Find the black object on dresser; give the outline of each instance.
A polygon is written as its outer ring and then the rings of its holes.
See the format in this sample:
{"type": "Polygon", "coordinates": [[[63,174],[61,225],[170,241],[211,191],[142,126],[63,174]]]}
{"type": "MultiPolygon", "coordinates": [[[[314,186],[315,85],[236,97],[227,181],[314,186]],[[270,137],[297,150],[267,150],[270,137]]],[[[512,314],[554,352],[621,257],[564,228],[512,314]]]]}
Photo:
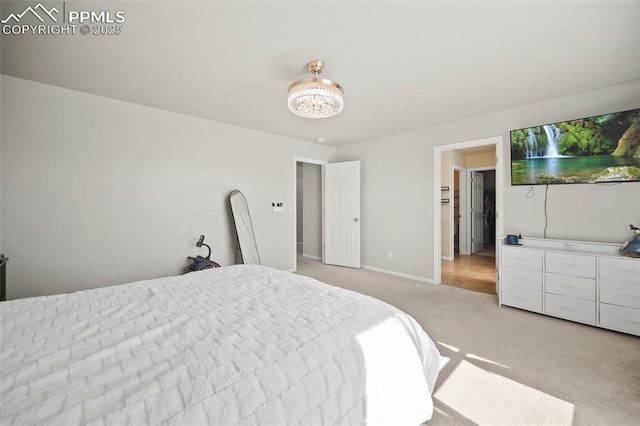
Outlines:
{"type": "Polygon", "coordinates": [[[198,247],[206,246],[208,250],[208,255],[205,257],[199,255],[195,257],[187,257],[192,262],[189,267],[189,271],[197,271],[214,268],[218,268],[221,266],[216,262],[215,262],[210,259],[211,253],[211,247],[204,243],[205,236],[200,234],[200,237],[196,244],[197,248],[198,247]]]}
{"type": "Polygon", "coordinates": [[[4,254],[0,254],[0,301],[6,301],[6,265],[9,259],[9,258],[4,256],[4,254]]]}

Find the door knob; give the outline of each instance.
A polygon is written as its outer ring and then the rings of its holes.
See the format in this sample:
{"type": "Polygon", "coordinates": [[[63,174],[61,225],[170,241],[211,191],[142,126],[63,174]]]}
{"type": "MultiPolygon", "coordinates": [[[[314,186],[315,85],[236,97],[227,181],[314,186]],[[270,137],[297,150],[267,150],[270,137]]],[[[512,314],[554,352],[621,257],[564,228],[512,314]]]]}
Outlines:
{"type": "Polygon", "coordinates": [[[359,220],[359,218],[354,218],[354,220],[353,218],[354,222],[358,222],[359,220]]]}

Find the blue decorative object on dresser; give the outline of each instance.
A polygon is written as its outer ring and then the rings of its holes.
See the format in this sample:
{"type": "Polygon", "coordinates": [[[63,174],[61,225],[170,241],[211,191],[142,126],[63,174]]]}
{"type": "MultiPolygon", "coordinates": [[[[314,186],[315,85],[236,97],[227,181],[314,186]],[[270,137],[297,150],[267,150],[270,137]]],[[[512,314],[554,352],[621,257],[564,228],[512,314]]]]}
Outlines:
{"type": "Polygon", "coordinates": [[[632,224],[628,225],[633,233],[631,238],[624,243],[620,250],[620,255],[631,257],[640,258],[640,228],[632,224]]]}

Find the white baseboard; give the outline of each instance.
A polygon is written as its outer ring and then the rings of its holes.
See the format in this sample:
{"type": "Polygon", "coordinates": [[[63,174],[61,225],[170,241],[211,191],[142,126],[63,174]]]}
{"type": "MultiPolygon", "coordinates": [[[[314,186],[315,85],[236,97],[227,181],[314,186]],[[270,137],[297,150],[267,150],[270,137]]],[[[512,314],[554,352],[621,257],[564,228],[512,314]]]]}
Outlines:
{"type": "Polygon", "coordinates": [[[454,260],[454,257],[444,256],[443,257],[442,255],[441,260],[452,261],[454,260]]]}
{"type": "Polygon", "coordinates": [[[403,273],[384,269],[363,265],[363,269],[374,271],[400,277],[414,280],[427,283],[433,284],[433,280],[431,279],[403,273]]]}

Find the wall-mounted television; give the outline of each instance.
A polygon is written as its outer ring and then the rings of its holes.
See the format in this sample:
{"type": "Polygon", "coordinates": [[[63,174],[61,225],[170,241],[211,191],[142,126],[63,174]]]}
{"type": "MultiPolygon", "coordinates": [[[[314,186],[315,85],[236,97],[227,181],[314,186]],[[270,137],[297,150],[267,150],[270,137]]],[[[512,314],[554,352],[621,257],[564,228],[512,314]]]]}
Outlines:
{"type": "Polygon", "coordinates": [[[511,185],[576,184],[614,182],[640,182],[640,108],[631,110],[513,130],[510,133],[511,165],[511,185]]]}

